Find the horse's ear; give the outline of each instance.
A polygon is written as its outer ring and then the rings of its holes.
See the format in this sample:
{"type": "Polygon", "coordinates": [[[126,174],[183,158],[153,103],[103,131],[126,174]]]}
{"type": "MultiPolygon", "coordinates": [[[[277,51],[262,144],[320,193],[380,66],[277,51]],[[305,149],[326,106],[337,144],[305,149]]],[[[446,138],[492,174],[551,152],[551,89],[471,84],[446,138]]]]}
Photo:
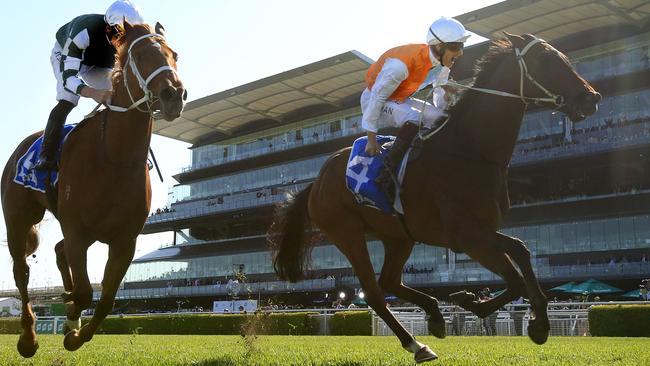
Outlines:
{"type": "Polygon", "coordinates": [[[125,18],[123,22],[124,33],[130,33],[130,31],[133,27],[133,25],[129,23],[125,18]]]}
{"type": "Polygon", "coordinates": [[[518,35],[513,34],[503,31],[505,32],[503,32],[506,37],[515,47],[522,48],[525,41],[523,37],[518,35]]]}
{"type": "Polygon", "coordinates": [[[155,26],[155,32],[160,35],[165,36],[165,30],[161,23],[159,22],[157,22],[155,26]]]}

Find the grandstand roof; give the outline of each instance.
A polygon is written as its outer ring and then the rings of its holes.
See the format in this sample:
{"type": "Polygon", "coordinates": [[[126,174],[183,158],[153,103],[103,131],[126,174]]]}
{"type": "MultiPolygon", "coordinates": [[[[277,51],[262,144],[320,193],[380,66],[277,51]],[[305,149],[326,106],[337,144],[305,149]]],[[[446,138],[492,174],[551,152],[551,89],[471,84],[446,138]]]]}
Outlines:
{"type": "Polygon", "coordinates": [[[293,122],[303,118],[338,110],[358,103],[358,98],[365,85],[364,79],[367,68],[373,61],[357,51],[350,51],[288,71],[195,100],[188,103],[180,118],[170,122],[159,120],[154,124],[154,133],[193,144],[218,140],[244,133],[293,122]]]}
{"type": "Polygon", "coordinates": [[[624,26],[634,27],[640,29],[648,25],[650,18],[650,3],[646,0],[509,0],[455,17],[465,25],[467,29],[477,34],[490,39],[503,38],[503,31],[517,34],[531,33],[550,41],[561,39],[567,36],[603,27],[624,26]]]}

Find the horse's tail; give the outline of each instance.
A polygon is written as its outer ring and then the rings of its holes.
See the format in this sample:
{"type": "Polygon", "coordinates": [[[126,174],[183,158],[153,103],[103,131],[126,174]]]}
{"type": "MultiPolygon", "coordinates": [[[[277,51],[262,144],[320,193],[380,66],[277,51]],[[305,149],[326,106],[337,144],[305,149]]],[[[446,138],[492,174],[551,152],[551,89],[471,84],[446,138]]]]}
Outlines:
{"type": "Polygon", "coordinates": [[[290,194],[287,200],[276,207],[272,224],[268,232],[267,241],[273,255],[273,263],[275,272],[281,279],[296,282],[302,279],[309,260],[309,247],[308,239],[312,236],[307,233],[310,228],[310,219],[308,213],[308,201],[312,183],[303,190],[295,194],[290,194]]]}

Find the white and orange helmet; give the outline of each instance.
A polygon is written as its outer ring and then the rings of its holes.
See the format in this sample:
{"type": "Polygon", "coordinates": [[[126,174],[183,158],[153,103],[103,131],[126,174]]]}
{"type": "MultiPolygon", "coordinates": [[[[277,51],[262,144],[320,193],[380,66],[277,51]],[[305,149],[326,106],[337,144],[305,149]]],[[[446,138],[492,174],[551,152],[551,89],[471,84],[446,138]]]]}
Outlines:
{"type": "Polygon", "coordinates": [[[447,17],[441,17],[433,22],[429,28],[427,34],[427,44],[431,45],[451,43],[464,43],[470,36],[470,34],[460,22],[455,19],[447,17]]]}

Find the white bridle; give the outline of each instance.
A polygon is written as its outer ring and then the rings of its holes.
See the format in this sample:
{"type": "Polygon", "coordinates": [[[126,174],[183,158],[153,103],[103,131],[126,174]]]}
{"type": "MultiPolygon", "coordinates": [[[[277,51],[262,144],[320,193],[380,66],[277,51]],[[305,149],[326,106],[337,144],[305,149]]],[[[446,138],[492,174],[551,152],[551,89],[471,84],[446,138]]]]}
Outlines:
{"type": "Polygon", "coordinates": [[[520,52],[519,48],[514,47],[515,54],[520,70],[520,91],[519,95],[506,92],[495,90],[469,86],[451,81],[446,82],[449,85],[464,88],[490,94],[507,97],[518,98],[525,104],[542,102],[554,104],[557,110],[566,104],[563,96],[551,92],[545,88],[530,75],[524,57],[533,46],[544,41],[544,40],[533,36],[534,40],[530,41],[520,52]],[[528,79],[535,86],[546,94],[549,98],[528,97],[524,96],[524,78],[528,79]]]}
{"type": "MultiPolygon", "coordinates": [[[[141,112],[150,113],[152,112],[151,107],[152,103],[157,99],[149,89],[148,85],[156,76],[165,71],[177,72],[169,65],[160,66],[149,75],[146,79],[142,76],[132,55],[132,50],[135,45],[142,40],[153,37],[163,37],[162,35],[154,33],[151,34],[147,34],[139,37],[132,42],[127,52],[127,60],[123,72],[124,84],[132,104],[128,107],[115,106],[110,104],[110,99],[106,104],[107,108],[116,112],[126,112],[135,108],[141,112]],[[130,89],[127,77],[129,66],[132,72],[138,80],[139,86],[143,93],[143,97],[138,100],[134,100],[133,94],[130,89]],[[144,103],[148,103],[147,109],[141,109],[140,105],[144,103]]],[[[85,118],[93,117],[102,104],[98,104],[85,118]]]]}
{"type": "MultiPolygon", "coordinates": [[[[530,75],[524,57],[532,46],[545,41],[541,39],[533,36],[534,39],[527,44],[521,51],[513,45],[516,57],[520,70],[520,94],[514,94],[502,91],[475,87],[457,83],[449,80],[446,84],[462,88],[473,90],[484,93],[489,94],[506,97],[516,98],[520,99],[526,106],[530,103],[537,103],[541,102],[550,103],[556,106],[555,110],[559,109],[565,105],[565,100],[563,96],[551,92],[545,88],[530,75]],[[528,97],[524,96],[524,78],[528,79],[531,83],[544,92],[549,98],[528,97]]],[[[423,136],[420,130],[419,135],[422,140],[426,140],[433,136],[445,126],[448,121],[448,118],[444,123],[434,130],[423,136]]],[[[419,125],[421,130],[423,124],[424,110],[426,107],[426,101],[423,101],[423,109],[420,115],[419,125]]],[[[428,96],[424,99],[429,99],[433,94],[433,88],[428,96]]]]}

